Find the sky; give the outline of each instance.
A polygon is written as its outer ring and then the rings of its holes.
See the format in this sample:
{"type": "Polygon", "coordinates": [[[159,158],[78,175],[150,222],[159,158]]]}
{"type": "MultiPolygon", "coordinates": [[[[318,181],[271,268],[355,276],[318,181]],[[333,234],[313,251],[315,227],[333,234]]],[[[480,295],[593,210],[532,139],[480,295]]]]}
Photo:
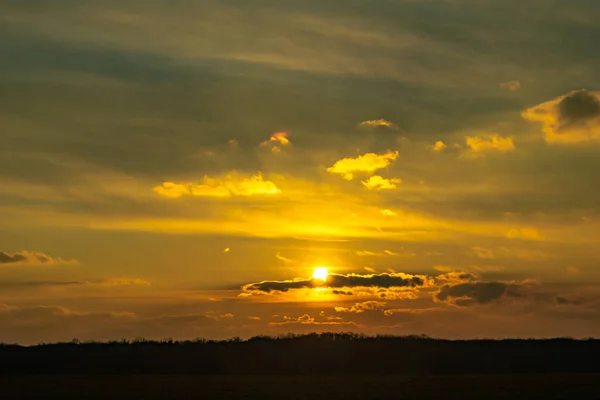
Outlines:
{"type": "Polygon", "coordinates": [[[127,0],[3,0],[0,9],[0,342],[27,344],[71,340],[226,338],[324,331],[398,335],[421,334],[443,338],[600,336],[600,187],[597,179],[600,163],[600,3],[596,0],[127,0]]]}

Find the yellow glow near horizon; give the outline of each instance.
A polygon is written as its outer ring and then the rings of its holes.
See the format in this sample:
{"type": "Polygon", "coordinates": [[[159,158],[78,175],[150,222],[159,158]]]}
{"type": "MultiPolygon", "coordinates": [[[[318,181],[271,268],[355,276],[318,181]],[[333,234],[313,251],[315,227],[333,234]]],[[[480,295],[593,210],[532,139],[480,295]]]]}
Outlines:
{"type": "Polygon", "coordinates": [[[316,267],[314,271],[312,277],[319,280],[326,281],[329,274],[327,268],[323,267],[316,267]]]}

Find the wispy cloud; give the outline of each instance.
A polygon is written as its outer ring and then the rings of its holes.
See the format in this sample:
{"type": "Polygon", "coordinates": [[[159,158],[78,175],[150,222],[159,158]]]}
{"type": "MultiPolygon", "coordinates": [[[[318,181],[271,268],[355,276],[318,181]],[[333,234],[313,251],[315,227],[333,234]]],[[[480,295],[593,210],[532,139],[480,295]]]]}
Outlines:
{"type": "Polygon", "coordinates": [[[22,264],[33,265],[49,265],[53,264],[72,265],[76,265],[80,263],[75,260],[67,260],[60,258],[54,258],[42,252],[30,252],[25,250],[13,253],[4,252],[0,250],[0,265],[22,264]]]}
{"type": "Polygon", "coordinates": [[[179,198],[183,196],[212,197],[220,198],[238,196],[275,195],[282,192],[273,182],[264,179],[261,172],[249,178],[245,178],[234,175],[229,175],[223,178],[215,178],[205,177],[202,184],[192,183],[183,183],[165,182],[161,185],[153,188],[154,192],[164,197],[173,198],[179,198]]]}

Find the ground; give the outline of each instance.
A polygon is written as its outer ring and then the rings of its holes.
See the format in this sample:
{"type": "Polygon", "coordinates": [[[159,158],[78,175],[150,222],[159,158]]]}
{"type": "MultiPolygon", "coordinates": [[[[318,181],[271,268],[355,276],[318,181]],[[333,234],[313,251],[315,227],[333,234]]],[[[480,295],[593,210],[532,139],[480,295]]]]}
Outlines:
{"type": "Polygon", "coordinates": [[[547,374],[509,375],[492,374],[488,375],[380,376],[235,376],[180,375],[72,376],[0,376],[0,397],[4,399],[41,399],[46,398],[66,400],[71,399],[178,399],[337,399],[501,399],[585,399],[600,398],[600,374],[547,374]]]}

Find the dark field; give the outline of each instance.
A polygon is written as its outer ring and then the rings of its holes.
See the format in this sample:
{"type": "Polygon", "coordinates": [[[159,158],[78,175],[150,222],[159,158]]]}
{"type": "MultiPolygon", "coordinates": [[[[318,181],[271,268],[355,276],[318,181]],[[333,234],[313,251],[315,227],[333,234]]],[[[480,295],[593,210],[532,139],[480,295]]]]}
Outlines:
{"type": "Polygon", "coordinates": [[[542,399],[600,399],[600,374],[547,374],[515,375],[493,374],[489,375],[445,375],[423,376],[384,375],[376,376],[301,376],[297,377],[279,376],[221,376],[199,375],[142,375],[120,376],[103,375],[97,376],[4,376],[0,378],[2,390],[0,397],[4,399],[39,399],[48,398],[65,400],[70,399],[370,399],[542,399]]]}

